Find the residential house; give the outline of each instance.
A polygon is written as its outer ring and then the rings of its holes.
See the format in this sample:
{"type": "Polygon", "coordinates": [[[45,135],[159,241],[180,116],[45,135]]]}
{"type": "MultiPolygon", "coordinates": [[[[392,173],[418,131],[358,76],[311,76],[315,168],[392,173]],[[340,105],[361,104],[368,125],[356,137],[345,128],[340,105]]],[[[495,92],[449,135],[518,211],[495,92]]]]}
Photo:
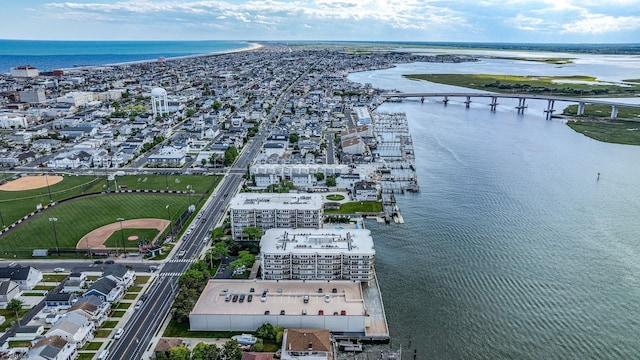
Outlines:
{"type": "Polygon", "coordinates": [[[16,329],[15,334],[11,340],[32,340],[44,333],[44,327],[41,325],[36,325],[34,326],[20,326],[16,329]]]}
{"type": "Polygon", "coordinates": [[[104,301],[99,297],[94,295],[80,297],[69,310],[69,312],[78,312],[82,314],[88,318],[99,326],[108,318],[111,307],[111,303],[104,301]]]}
{"type": "Polygon", "coordinates": [[[77,358],[78,354],[76,348],[66,340],[59,336],[52,336],[37,341],[26,354],[22,359],[35,360],[71,360],[77,358]]]}
{"type": "Polygon", "coordinates": [[[241,360],[274,360],[273,353],[255,352],[254,352],[244,352],[241,360]]]}
{"type": "Polygon", "coordinates": [[[84,294],[84,296],[93,295],[100,297],[104,301],[111,302],[115,302],[120,300],[124,294],[124,288],[118,285],[114,280],[107,278],[101,278],[94,283],[89,288],[84,294]]]}
{"type": "Polygon", "coordinates": [[[75,294],[67,293],[55,293],[53,292],[46,295],[45,300],[45,305],[48,307],[58,307],[66,309],[71,307],[76,298],[75,294]]]}
{"type": "Polygon", "coordinates": [[[69,312],[56,322],[46,334],[47,337],[58,336],[73,344],[78,348],[82,347],[85,343],[93,338],[93,332],[95,329],[95,323],[89,320],[88,318],[81,314],[76,312],[69,312]]]}
{"type": "Polygon", "coordinates": [[[132,284],[136,277],[134,272],[125,266],[120,264],[116,264],[107,268],[103,271],[103,278],[107,278],[112,280],[116,282],[118,286],[122,287],[127,288],[132,284]]]}
{"type": "Polygon", "coordinates": [[[67,293],[79,293],[83,291],[86,283],[86,274],[82,273],[75,272],[70,274],[66,281],[64,282],[62,292],[67,293]]]}
{"type": "Polygon", "coordinates": [[[168,357],[170,349],[176,347],[180,346],[184,343],[181,339],[173,338],[161,338],[154,349],[154,354],[156,354],[156,358],[157,358],[157,354],[162,354],[168,357]]]}
{"type": "Polygon", "coordinates": [[[376,183],[369,181],[360,181],[355,183],[353,189],[354,197],[356,201],[375,201],[379,200],[379,189],[376,183]]]}
{"type": "Polygon", "coordinates": [[[288,360],[300,359],[313,360],[326,360],[333,359],[333,348],[329,330],[311,329],[285,329],[282,345],[281,360],[288,360]]]}
{"type": "Polygon", "coordinates": [[[0,279],[0,306],[5,305],[10,301],[20,295],[21,291],[17,283],[9,279],[0,279]]]}
{"type": "Polygon", "coordinates": [[[9,279],[15,282],[19,285],[21,290],[27,291],[28,290],[32,290],[37,283],[41,281],[43,277],[41,272],[35,268],[29,266],[25,267],[18,264],[18,265],[0,268],[0,279],[9,279]]]}

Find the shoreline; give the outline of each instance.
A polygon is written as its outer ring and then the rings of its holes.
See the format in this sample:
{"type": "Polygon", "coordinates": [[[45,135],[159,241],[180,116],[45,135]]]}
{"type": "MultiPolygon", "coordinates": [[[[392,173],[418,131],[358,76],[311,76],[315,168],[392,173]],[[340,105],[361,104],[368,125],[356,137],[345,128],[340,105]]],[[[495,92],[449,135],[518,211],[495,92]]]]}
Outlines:
{"type": "MultiPolygon", "coordinates": [[[[171,61],[203,57],[236,53],[248,51],[254,51],[264,47],[263,44],[255,42],[245,42],[248,46],[243,48],[219,51],[210,53],[196,54],[172,57],[166,58],[166,61],[171,61]]],[[[158,62],[158,58],[152,59],[131,61],[97,65],[91,65],[66,68],[60,68],[60,70],[71,72],[74,70],[83,70],[100,68],[104,67],[123,66],[141,64],[158,62]]]]}

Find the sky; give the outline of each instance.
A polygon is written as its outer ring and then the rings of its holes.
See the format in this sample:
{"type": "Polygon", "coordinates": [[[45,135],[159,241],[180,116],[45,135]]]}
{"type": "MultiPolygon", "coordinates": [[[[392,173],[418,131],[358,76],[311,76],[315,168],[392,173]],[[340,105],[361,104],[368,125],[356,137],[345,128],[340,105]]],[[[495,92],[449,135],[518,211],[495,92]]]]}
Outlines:
{"type": "Polygon", "coordinates": [[[640,43],[640,0],[464,0],[460,1],[418,0],[190,0],[77,0],[73,1],[37,0],[3,0],[0,18],[0,39],[52,40],[313,40],[461,42],[568,43],[640,43]]]}

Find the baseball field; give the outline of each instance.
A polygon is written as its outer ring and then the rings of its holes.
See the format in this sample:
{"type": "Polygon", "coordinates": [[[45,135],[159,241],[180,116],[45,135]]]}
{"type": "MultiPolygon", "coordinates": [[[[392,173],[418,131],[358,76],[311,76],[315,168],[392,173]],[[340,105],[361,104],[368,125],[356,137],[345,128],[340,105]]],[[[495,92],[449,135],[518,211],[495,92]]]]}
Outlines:
{"type": "MultiPolygon", "coordinates": [[[[11,231],[0,236],[0,258],[30,258],[33,249],[52,249],[56,247],[56,237],[60,248],[81,248],[79,242],[84,236],[97,229],[112,224],[119,226],[118,218],[126,219],[124,223],[136,219],[156,219],[153,226],[140,226],[140,228],[156,228],[160,233],[168,224],[167,218],[171,218],[172,222],[211,187],[219,182],[220,176],[182,176],[170,175],[122,176],[109,181],[105,177],[83,176],[72,176],[66,175],[56,182],[49,181],[47,186],[33,189],[15,190],[0,189],[0,212],[5,223],[9,224],[34,211],[39,203],[43,205],[43,211],[23,222],[11,231]],[[185,191],[181,194],[135,193],[104,194],[99,192],[109,189],[113,190],[117,185],[120,190],[162,190],[185,191]],[[54,202],[89,193],[97,194],[62,202],[47,208],[51,198],[54,202]]],[[[35,184],[42,179],[29,179],[35,184]]],[[[17,185],[11,181],[3,185],[17,185]]]]}

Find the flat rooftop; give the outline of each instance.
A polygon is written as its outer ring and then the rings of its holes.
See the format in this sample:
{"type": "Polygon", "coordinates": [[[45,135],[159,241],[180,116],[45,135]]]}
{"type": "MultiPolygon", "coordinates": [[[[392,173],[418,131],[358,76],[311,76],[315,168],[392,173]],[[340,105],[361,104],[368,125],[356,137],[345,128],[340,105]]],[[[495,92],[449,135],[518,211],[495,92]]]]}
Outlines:
{"type": "Polygon", "coordinates": [[[280,194],[276,193],[239,193],[231,200],[230,209],[265,210],[280,209],[320,210],[323,204],[323,197],[319,194],[310,194],[284,193],[280,194]]]}
{"type": "Polygon", "coordinates": [[[370,230],[366,229],[323,228],[323,229],[279,229],[270,229],[266,231],[260,242],[261,252],[265,254],[292,253],[298,253],[305,254],[311,252],[320,252],[324,254],[340,253],[365,254],[375,254],[374,245],[370,230]]]}
{"type": "Polygon", "coordinates": [[[318,315],[321,309],[325,315],[331,315],[345,311],[347,315],[354,315],[365,316],[364,296],[359,282],[343,281],[275,281],[253,280],[210,280],[200,296],[191,313],[193,315],[263,315],[268,310],[272,316],[280,314],[281,310],[285,310],[285,315],[301,315],[303,310],[306,310],[308,315],[318,315]],[[225,301],[226,294],[236,295],[245,294],[244,302],[225,301]],[[265,303],[260,300],[264,289],[268,290],[265,303]],[[253,294],[253,300],[249,303],[247,298],[248,294],[253,294]],[[304,303],[303,298],[306,294],[309,298],[308,303],[304,303]],[[254,292],[249,292],[252,287],[254,292]],[[328,302],[324,299],[328,296],[328,302]]]}

